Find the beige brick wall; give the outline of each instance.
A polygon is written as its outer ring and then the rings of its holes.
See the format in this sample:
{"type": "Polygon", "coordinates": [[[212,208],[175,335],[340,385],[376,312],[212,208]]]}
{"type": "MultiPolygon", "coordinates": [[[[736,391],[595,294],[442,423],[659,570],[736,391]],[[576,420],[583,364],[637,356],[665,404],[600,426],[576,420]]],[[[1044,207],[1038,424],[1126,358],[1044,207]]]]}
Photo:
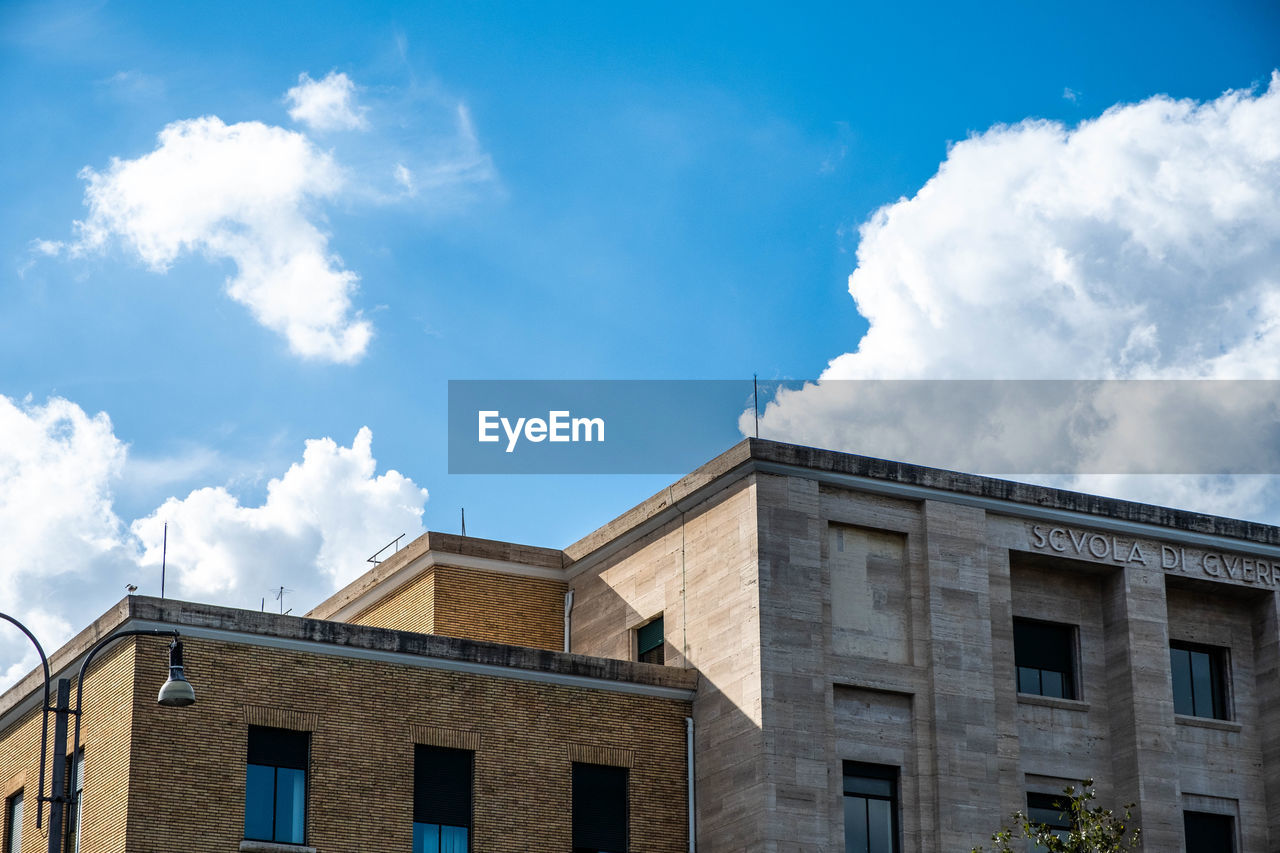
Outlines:
{"type": "MultiPolygon", "coordinates": [[[[133,640],[122,640],[95,659],[84,688],[81,742],[85,757],[85,781],[81,849],[87,853],[113,853],[126,850],[125,817],[128,807],[128,779],[130,771],[130,738],[135,657],[133,640]]],[[[5,799],[21,788],[24,793],[22,848],[25,852],[47,849],[48,811],[43,830],[35,826],[38,805],[41,716],[37,707],[0,734],[0,793],[5,799]]],[[[68,779],[72,771],[71,753],[74,720],[67,725],[68,779]]],[[[45,779],[50,779],[54,720],[51,714],[49,722],[50,749],[45,779]]],[[[167,667],[150,688],[152,703],[167,671],[167,667]]],[[[158,640],[143,640],[163,649],[165,644],[158,640]]],[[[71,686],[71,705],[75,704],[75,681],[71,686]]],[[[57,694],[51,692],[51,703],[57,694]]]]}
{"type": "Polygon", "coordinates": [[[418,577],[381,601],[349,620],[351,623],[391,629],[412,631],[420,633],[435,633],[434,603],[435,571],[429,568],[418,577]]]}
{"type": "MultiPolygon", "coordinates": [[[[22,843],[24,849],[37,850],[48,844],[36,828],[36,807],[38,786],[39,752],[39,740],[41,728],[40,714],[36,708],[0,733],[0,794],[5,800],[21,789],[24,794],[24,813],[22,843]]],[[[0,817],[0,822],[8,819],[6,814],[0,817]]],[[[9,828],[5,825],[2,830],[7,834],[9,828]]]]}
{"type": "Polygon", "coordinates": [[[561,581],[438,566],[435,570],[435,633],[464,638],[559,651],[563,648],[563,622],[565,583],[561,581]]]}
{"type": "Polygon", "coordinates": [[[436,634],[558,651],[563,648],[563,602],[566,584],[561,581],[436,565],[397,591],[351,620],[355,624],[436,634]]]}
{"type": "MultiPolygon", "coordinates": [[[[476,744],[473,849],[490,853],[569,850],[571,827],[571,753],[630,756],[630,850],[657,853],[687,850],[684,731],[687,702],[201,640],[187,641],[187,669],[199,697],[195,707],[175,711],[154,706],[151,687],[140,687],[135,702],[134,767],[146,756],[147,772],[135,772],[130,779],[129,853],[233,851],[243,836],[245,769],[248,719],[266,719],[264,708],[292,716],[271,719],[314,721],[308,797],[308,842],[324,853],[407,850],[411,847],[413,744],[416,740],[476,744]]],[[[143,670],[164,663],[161,650],[141,649],[143,670]]]]}
{"type": "Polygon", "coordinates": [[[84,796],[81,850],[87,853],[108,853],[127,850],[127,843],[121,831],[128,808],[128,779],[132,771],[130,742],[135,691],[147,692],[152,703],[167,676],[167,642],[161,638],[142,638],[138,640],[123,640],[96,660],[86,679],[83,701],[81,742],[84,750],[84,796]],[[163,658],[162,664],[138,672],[136,647],[140,643],[163,658]]]}

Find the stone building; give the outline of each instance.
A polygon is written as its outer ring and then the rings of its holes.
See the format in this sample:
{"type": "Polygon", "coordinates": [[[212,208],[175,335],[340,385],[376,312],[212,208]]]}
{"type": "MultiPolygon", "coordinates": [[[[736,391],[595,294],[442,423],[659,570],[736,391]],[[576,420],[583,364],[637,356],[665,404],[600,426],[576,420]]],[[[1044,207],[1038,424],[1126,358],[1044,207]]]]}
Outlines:
{"type": "MultiPolygon", "coordinates": [[[[1053,796],[1091,777],[1104,804],[1134,803],[1147,852],[1280,850],[1280,610],[1280,528],[772,442],[749,439],[562,551],[429,532],[300,618],[136,597],[126,599],[53,657],[66,670],[93,640],[123,626],[173,626],[182,632],[198,704],[178,711],[153,705],[165,644],[149,638],[121,641],[86,678],[81,850],[367,850],[828,851],[953,853],[983,842],[1011,811],[1029,809],[1054,822],[1053,796]]],[[[0,789],[9,816],[17,792],[34,803],[38,692],[35,673],[0,698],[0,789]]],[[[21,849],[45,850],[27,805],[21,849]]]]}

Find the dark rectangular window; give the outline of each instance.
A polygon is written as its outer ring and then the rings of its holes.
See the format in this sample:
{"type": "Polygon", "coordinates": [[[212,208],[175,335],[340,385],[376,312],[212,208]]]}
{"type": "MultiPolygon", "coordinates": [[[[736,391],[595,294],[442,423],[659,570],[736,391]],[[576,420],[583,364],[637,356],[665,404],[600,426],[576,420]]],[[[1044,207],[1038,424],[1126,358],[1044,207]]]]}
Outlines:
{"type": "MultiPolygon", "coordinates": [[[[1045,794],[1028,792],[1027,797],[1027,816],[1029,822],[1048,828],[1054,837],[1066,840],[1072,828],[1071,815],[1062,808],[1069,803],[1069,798],[1063,794],[1045,794]]],[[[1041,853],[1048,848],[1033,843],[1029,848],[1031,853],[1041,853]]]]}
{"type": "Polygon", "coordinates": [[[1191,811],[1184,811],[1184,828],[1187,853],[1234,853],[1236,848],[1234,820],[1233,816],[1191,811]]]}
{"type": "Polygon", "coordinates": [[[468,750],[416,745],[414,759],[414,801],[413,853],[469,853],[472,818],[473,763],[474,753],[468,750]]]}
{"type": "Polygon", "coordinates": [[[83,812],[84,752],[82,747],[74,756],[72,760],[71,781],[72,800],[66,812],[68,824],[66,830],[69,840],[67,848],[71,853],[80,853],[81,831],[81,821],[83,812]]]}
{"type": "Polygon", "coordinates": [[[637,659],[641,662],[660,664],[664,664],[664,626],[663,617],[660,616],[637,629],[637,659]]]}
{"type": "Polygon", "coordinates": [[[572,766],[572,832],[574,853],[626,853],[628,840],[628,771],[624,768],[574,762],[572,766]]]}
{"type": "Polygon", "coordinates": [[[19,853],[21,846],[22,827],[24,802],[23,791],[20,790],[6,799],[5,809],[4,842],[3,853],[19,853]]]}
{"type": "Polygon", "coordinates": [[[1015,618],[1013,623],[1018,692],[1057,698],[1076,699],[1075,664],[1075,627],[1069,625],[1015,618]]]}
{"type": "Polygon", "coordinates": [[[245,839],[300,844],[305,842],[307,769],[309,762],[309,733],[285,729],[251,726],[248,732],[248,752],[246,770],[245,839]]]}
{"type": "Polygon", "coordinates": [[[844,791],[845,853],[895,853],[899,850],[898,807],[898,769],[894,767],[854,762],[844,762],[844,791]]]}
{"type": "Polygon", "coordinates": [[[1179,714],[1217,719],[1229,719],[1225,686],[1226,653],[1224,649],[1171,642],[1170,654],[1175,712],[1179,714]]]}

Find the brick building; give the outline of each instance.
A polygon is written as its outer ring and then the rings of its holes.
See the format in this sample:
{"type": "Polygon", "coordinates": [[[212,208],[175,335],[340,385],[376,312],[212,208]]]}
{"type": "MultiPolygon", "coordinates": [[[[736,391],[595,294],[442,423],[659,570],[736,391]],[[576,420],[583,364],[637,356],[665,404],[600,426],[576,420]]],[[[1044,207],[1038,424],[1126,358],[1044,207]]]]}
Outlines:
{"type": "MultiPolygon", "coordinates": [[[[85,688],[81,850],[92,851],[252,850],[667,851],[700,851],[958,851],[982,842],[1010,811],[1030,808],[1053,820],[1045,799],[1089,776],[1106,804],[1135,803],[1147,851],[1280,850],[1280,528],[772,442],[743,442],[578,542],[560,551],[429,532],[300,618],[138,597],[125,599],[54,656],[54,668],[67,670],[94,640],[122,627],[173,626],[182,632],[198,703],[180,711],[155,706],[166,644],[151,638],[121,641],[95,664],[85,688]]],[[[39,698],[35,673],[0,698],[0,774],[8,834],[17,794],[34,803],[39,698]]],[[[28,805],[21,850],[45,850],[28,805]]]]}

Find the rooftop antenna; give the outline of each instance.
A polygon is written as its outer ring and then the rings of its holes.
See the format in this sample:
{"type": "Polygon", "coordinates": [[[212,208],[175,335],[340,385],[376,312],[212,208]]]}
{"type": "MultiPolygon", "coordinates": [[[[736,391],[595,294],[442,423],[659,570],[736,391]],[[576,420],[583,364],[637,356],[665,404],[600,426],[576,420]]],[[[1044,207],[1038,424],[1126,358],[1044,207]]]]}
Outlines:
{"type": "MultiPolygon", "coordinates": [[[[281,586],[275,592],[274,596],[280,603],[280,611],[281,615],[286,615],[283,605],[284,594],[294,591],[281,586]]],[[[291,609],[287,612],[291,612],[291,609]]]]}
{"type": "Polygon", "coordinates": [[[461,508],[461,535],[465,537],[466,535],[465,510],[465,508],[461,508]]]}
{"type": "Polygon", "coordinates": [[[161,592],[161,599],[165,598],[165,586],[167,555],[167,522],[164,523],[164,534],[162,548],[162,569],[161,592]]]}
{"type": "Polygon", "coordinates": [[[755,422],[755,437],[759,439],[759,416],[758,393],[758,374],[753,374],[753,403],[755,422]]]}

